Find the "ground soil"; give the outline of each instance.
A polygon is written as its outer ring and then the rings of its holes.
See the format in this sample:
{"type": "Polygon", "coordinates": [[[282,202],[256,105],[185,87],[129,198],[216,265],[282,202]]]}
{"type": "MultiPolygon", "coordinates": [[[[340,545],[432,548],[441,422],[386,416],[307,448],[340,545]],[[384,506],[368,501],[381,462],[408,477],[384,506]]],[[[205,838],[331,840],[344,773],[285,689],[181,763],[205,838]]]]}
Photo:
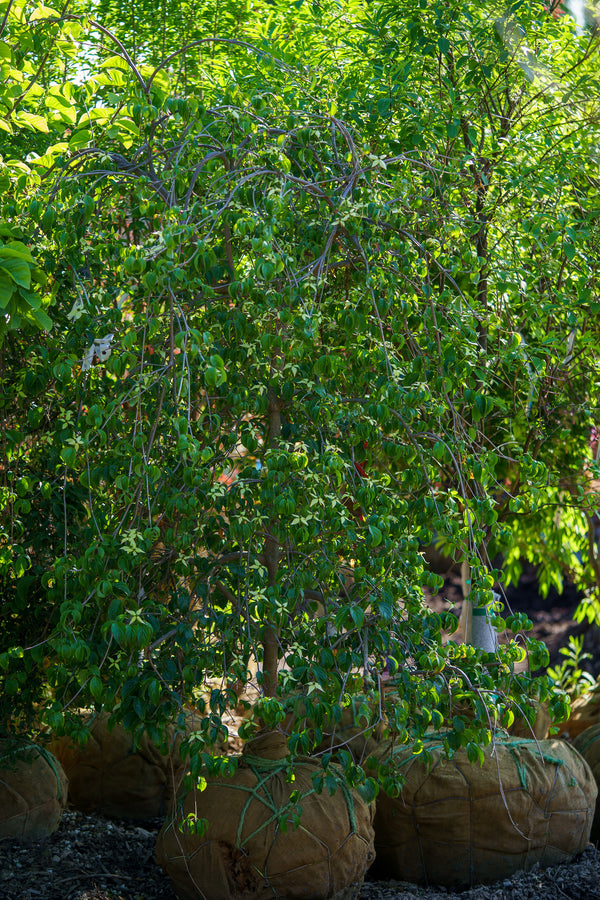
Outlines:
{"type": "MultiPolygon", "coordinates": [[[[155,842],[162,821],[156,820],[140,823],[110,821],[99,816],[86,816],[74,811],[64,813],[60,828],[42,844],[25,845],[6,841],[0,842],[0,900],[176,900],[168,878],[155,863],[155,842]]],[[[600,850],[590,844],[583,854],[568,864],[520,873],[490,886],[478,886],[459,894],[441,887],[421,887],[398,881],[370,881],[368,874],[359,900],[517,900],[600,900],[600,850]]],[[[569,635],[583,632],[584,628],[573,621],[572,616],[577,600],[576,592],[569,588],[561,597],[539,598],[534,570],[526,570],[518,589],[509,593],[511,608],[527,610],[534,623],[533,634],[547,643],[553,665],[559,658],[558,649],[565,645],[569,635]]],[[[447,575],[443,595],[460,605],[460,580],[454,572],[447,575]]],[[[594,633],[587,632],[585,645],[594,654],[589,668],[595,676],[600,672],[600,658],[594,633]]]]}
{"type": "MultiPolygon", "coordinates": [[[[26,846],[5,841],[0,844],[0,900],[176,900],[168,879],[154,862],[155,841],[161,822],[157,820],[136,824],[108,820],[67,811],[58,830],[42,844],[26,846]]],[[[359,900],[566,900],[598,900],[600,896],[600,852],[591,844],[583,854],[570,863],[547,869],[534,869],[488,886],[481,886],[459,893],[439,887],[426,888],[396,881],[365,881],[359,900]]]]}

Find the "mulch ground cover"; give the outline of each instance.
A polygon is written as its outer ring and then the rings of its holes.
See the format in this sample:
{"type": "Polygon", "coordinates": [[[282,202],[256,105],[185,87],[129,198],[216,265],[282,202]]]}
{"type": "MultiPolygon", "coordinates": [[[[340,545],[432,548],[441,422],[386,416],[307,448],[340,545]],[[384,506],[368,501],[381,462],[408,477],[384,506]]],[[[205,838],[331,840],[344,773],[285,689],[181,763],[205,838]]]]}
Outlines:
{"type": "MultiPolygon", "coordinates": [[[[176,900],[168,879],[154,861],[155,842],[161,822],[157,820],[136,824],[106,820],[100,817],[66,812],[57,832],[41,844],[25,845],[5,841],[0,843],[0,900],[176,900]]],[[[585,852],[570,863],[547,869],[534,869],[488,886],[481,886],[459,893],[434,886],[427,888],[396,881],[365,881],[359,900],[566,900],[595,900],[600,897],[600,852],[590,844],[585,852]]]]}

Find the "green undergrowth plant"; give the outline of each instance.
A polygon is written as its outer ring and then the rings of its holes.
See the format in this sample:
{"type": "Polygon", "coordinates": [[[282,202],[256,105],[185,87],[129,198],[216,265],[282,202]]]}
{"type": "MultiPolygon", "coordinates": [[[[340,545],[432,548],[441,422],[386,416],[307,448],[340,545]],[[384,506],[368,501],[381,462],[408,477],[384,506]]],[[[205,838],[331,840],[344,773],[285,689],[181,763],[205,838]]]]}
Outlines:
{"type": "Polygon", "coordinates": [[[586,661],[592,659],[592,655],[583,650],[583,635],[569,637],[567,645],[559,649],[559,653],[564,659],[554,666],[548,668],[548,674],[555,686],[568,693],[571,699],[575,699],[590,690],[596,683],[594,677],[587,671],[583,667],[586,661]]]}

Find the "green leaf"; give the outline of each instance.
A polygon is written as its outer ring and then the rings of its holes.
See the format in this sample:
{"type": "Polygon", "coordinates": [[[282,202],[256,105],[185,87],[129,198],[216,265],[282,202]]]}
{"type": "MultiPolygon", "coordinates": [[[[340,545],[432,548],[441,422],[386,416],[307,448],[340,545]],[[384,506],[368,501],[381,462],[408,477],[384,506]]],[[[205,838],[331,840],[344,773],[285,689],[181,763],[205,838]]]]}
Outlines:
{"type": "Polygon", "coordinates": [[[102,696],[104,692],[103,684],[101,680],[98,676],[93,676],[90,681],[89,684],[90,693],[94,699],[99,700],[102,696]]]}
{"type": "Polygon", "coordinates": [[[452,139],[457,137],[460,131],[460,121],[455,119],[447,125],[447,133],[448,137],[452,139]]]}
{"type": "Polygon", "coordinates": [[[465,729],[465,721],[462,717],[458,716],[454,716],[452,722],[453,727],[455,731],[459,733],[463,733],[465,729]]]}
{"type": "Polygon", "coordinates": [[[20,241],[12,241],[5,245],[0,245],[0,262],[4,259],[21,259],[33,264],[34,260],[28,247],[20,241]]]}
{"type": "Polygon", "coordinates": [[[386,97],[380,98],[377,102],[377,111],[380,117],[385,118],[389,117],[391,113],[393,102],[392,98],[386,97]]]}
{"type": "Polygon", "coordinates": [[[49,94],[44,99],[44,103],[48,108],[53,109],[72,110],[76,108],[73,103],[72,99],[61,93],[59,89],[51,89],[49,94]]]}
{"type": "Polygon", "coordinates": [[[51,94],[46,97],[44,101],[47,108],[54,111],[52,118],[56,117],[60,121],[75,124],[77,116],[77,110],[70,99],[60,94],[51,94]]]}
{"type": "Polygon", "coordinates": [[[59,18],[60,14],[57,10],[40,2],[31,14],[30,21],[35,21],[47,18],[59,18]]]}
{"type": "Polygon", "coordinates": [[[125,625],[121,622],[113,622],[111,625],[111,633],[116,642],[121,646],[125,646],[127,639],[127,635],[125,625]]]}
{"type": "Polygon", "coordinates": [[[122,117],[117,119],[114,123],[114,125],[119,132],[125,132],[126,134],[130,134],[136,137],[140,136],[139,135],[139,129],[132,120],[127,118],[122,117]]]}
{"type": "Polygon", "coordinates": [[[78,126],[87,125],[92,122],[96,122],[104,123],[110,119],[116,110],[112,107],[96,106],[82,114],[77,122],[78,126]]]}
{"type": "Polygon", "coordinates": [[[94,140],[92,132],[87,129],[83,129],[74,133],[69,140],[69,147],[73,150],[82,149],[88,147],[94,140]]]}
{"type": "Polygon", "coordinates": [[[357,605],[350,606],[350,615],[353,621],[357,628],[363,628],[365,616],[364,611],[361,607],[357,605]]]}
{"type": "Polygon", "coordinates": [[[62,449],[60,453],[61,458],[65,464],[67,466],[71,467],[75,465],[77,453],[75,448],[71,446],[67,446],[62,449]]]}
{"type": "Polygon", "coordinates": [[[475,401],[476,407],[481,416],[483,417],[489,413],[491,406],[490,399],[480,394],[478,394],[475,401]]]}
{"type": "Polygon", "coordinates": [[[375,547],[381,543],[383,539],[383,535],[380,529],[376,526],[369,524],[368,528],[370,536],[370,546],[375,547]]]}
{"type": "Polygon", "coordinates": [[[214,366],[208,366],[205,370],[205,379],[207,387],[215,387],[218,383],[219,377],[219,373],[218,369],[214,366]]]}
{"type": "Polygon", "coordinates": [[[0,276],[0,308],[4,309],[8,304],[12,296],[14,289],[14,285],[11,279],[6,275],[0,276]]]}
{"type": "Polygon", "coordinates": [[[13,115],[13,120],[16,125],[27,128],[32,131],[42,132],[48,134],[49,130],[47,120],[42,116],[24,111],[19,111],[13,115]]]}
{"type": "Polygon", "coordinates": [[[327,773],[325,776],[325,784],[329,793],[332,797],[336,793],[339,787],[339,779],[334,775],[327,773]]]}
{"type": "Polygon", "coordinates": [[[473,742],[469,742],[466,747],[467,757],[470,763],[474,764],[477,763],[481,766],[483,766],[485,759],[484,751],[479,745],[473,742]]]}
{"type": "Polygon", "coordinates": [[[21,287],[28,289],[31,284],[31,270],[26,261],[21,258],[8,258],[2,259],[0,256],[0,271],[8,274],[13,281],[21,287]]]}
{"type": "Polygon", "coordinates": [[[42,298],[32,290],[28,290],[22,289],[20,293],[21,298],[25,299],[28,305],[33,309],[40,309],[42,304],[42,298]]]}
{"type": "Polygon", "coordinates": [[[29,166],[22,160],[18,159],[11,159],[6,163],[6,167],[25,174],[27,175],[31,174],[31,170],[29,166]]]}
{"type": "Polygon", "coordinates": [[[119,69],[126,72],[130,72],[131,68],[126,60],[122,57],[118,55],[112,55],[100,64],[100,68],[106,68],[119,69]]]}
{"type": "Polygon", "coordinates": [[[28,318],[32,319],[37,326],[42,330],[49,331],[52,329],[53,323],[51,319],[43,309],[30,308],[28,315],[28,318]]]}

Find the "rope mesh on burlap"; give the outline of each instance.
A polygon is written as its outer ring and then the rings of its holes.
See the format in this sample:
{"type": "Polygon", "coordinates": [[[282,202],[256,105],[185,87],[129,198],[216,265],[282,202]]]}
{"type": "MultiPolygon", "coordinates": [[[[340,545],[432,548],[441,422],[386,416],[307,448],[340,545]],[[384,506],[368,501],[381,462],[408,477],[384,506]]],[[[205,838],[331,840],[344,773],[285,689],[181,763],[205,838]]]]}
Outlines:
{"type": "Polygon", "coordinates": [[[430,767],[408,747],[395,748],[382,759],[392,762],[405,779],[405,785],[398,800],[382,796],[378,799],[375,826],[378,875],[385,877],[380,868],[384,859],[389,861],[388,877],[400,877],[408,881],[468,886],[476,881],[491,881],[505,871],[531,867],[536,861],[549,865],[571,857],[585,846],[589,834],[596,790],[589,768],[575,751],[564,742],[531,740],[513,737],[497,739],[483,766],[469,763],[464,747],[447,760],[444,750],[444,734],[424,738],[425,749],[433,756],[430,767]]]}
{"type": "Polygon", "coordinates": [[[182,799],[178,811],[159,836],[158,860],[172,878],[181,897],[216,896],[229,900],[240,895],[260,898],[286,896],[336,896],[343,886],[345,898],[357,896],[366,870],[373,858],[372,809],[346,785],[342,769],[334,764],[323,770],[318,760],[307,758],[289,758],[285,736],[280,733],[270,740],[265,736],[246,745],[234,776],[209,779],[205,791],[193,792],[182,799]],[[208,821],[208,831],[203,835],[186,834],[181,825],[191,813],[208,821]],[[316,789],[313,776],[334,775],[337,789],[334,796],[316,789]],[[295,894],[300,887],[309,893],[295,894]],[[298,812],[298,820],[289,814],[298,812]]]}

